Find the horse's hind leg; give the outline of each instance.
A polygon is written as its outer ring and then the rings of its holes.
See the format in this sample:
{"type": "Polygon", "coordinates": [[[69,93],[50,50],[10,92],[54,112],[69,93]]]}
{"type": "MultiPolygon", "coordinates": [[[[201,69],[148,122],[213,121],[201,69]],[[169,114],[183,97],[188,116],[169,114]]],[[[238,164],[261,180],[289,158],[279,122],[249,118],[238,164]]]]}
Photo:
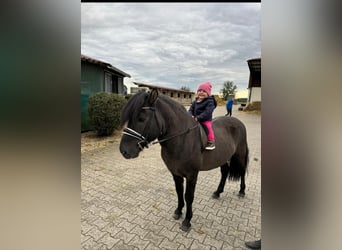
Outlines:
{"type": "Polygon", "coordinates": [[[184,181],[183,177],[174,175],[173,174],[173,178],[175,183],[176,191],[178,199],[178,206],[174,213],[173,218],[177,220],[181,217],[183,206],[184,208],[184,198],[183,200],[184,189],[183,185],[184,181]]]}
{"type": "Polygon", "coordinates": [[[245,175],[244,173],[241,177],[240,187],[239,196],[244,197],[245,195],[245,186],[246,188],[245,181],[245,175]]]}
{"type": "Polygon", "coordinates": [[[236,180],[240,179],[240,188],[238,196],[243,197],[245,196],[245,187],[246,187],[245,183],[246,163],[245,158],[240,157],[237,155],[236,155],[232,157],[230,163],[230,167],[229,178],[233,179],[231,180],[236,180]]]}
{"type": "Polygon", "coordinates": [[[216,199],[218,199],[220,196],[220,192],[221,194],[224,190],[224,187],[227,179],[228,173],[228,167],[229,167],[227,163],[226,163],[220,167],[221,169],[221,179],[219,185],[217,189],[213,194],[212,197],[216,199]]]}

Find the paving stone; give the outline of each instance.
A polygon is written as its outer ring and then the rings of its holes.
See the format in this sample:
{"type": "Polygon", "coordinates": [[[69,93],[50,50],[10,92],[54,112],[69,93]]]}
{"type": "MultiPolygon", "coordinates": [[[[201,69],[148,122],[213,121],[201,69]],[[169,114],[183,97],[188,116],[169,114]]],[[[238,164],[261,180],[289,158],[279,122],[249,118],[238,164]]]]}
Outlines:
{"type": "Polygon", "coordinates": [[[145,249],[151,242],[141,239],[140,237],[136,235],[129,243],[128,245],[133,246],[139,249],[145,249]]]}
{"type": "Polygon", "coordinates": [[[122,230],[113,236],[113,238],[120,240],[120,239],[124,241],[125,244],[127,244],[137,235],[131,232],[132,233],[129,233],[123,229],[124,230],[122,230]]]}
{"type": "Polygon", "coordinates": [[[97,227],[94,227],[90,230],[84,235],[89,236],[90,236],[96,241],[98,240],[106,234],[107,232],[100,231],[97,227]]]}
{"type": "Polygon", "coordinates": [[[123,230],[124,230],[123,228],[119,227],[118,226],[113,224],[114,223],[112,223],[108,224],[105,228],[102,229],[103,232],[107,232],[113,237],[118,233],[123,230]]]}
{"type": "Polygon", "coordinates": [[[100,247],[100,244],[95,241],[91,236],[87,241],[81,243],[83,244],[81,246],[83,250],[91,250],[96,249],[100,247]]]}
{"type": "Polygon", "coordinates": [[[163,241],[164,237],[156,234],[152,232],[150,232],[142,239],[147,240],[154,244],[154,245],[158,245],[163,241]]]}
{"type": "Polygon", "coordinates": [[[131,232],[133,234],[137,235],[141,238],[143,239],[149,232],[149,231],[143,228],[138,225],[132,229],[131,232]]]}
{"type": "Polygon", "coordinates": [[[100,230],[107,226],[110,222],[105,220],[100,217],[99,218],[92,223],[92,224],[97,226],[100,230]]]}
{"type": "Polygon", "coordinates": [[[207,235],[206,229],[203,229],[203,226],[199,227],[198,225],[194,226],[193,226],[192,230],[188,233],[186,237],[189,238],[196,240],[200,243],[203,243],[204,240],[207,235]]]}
{"type": "Polygon", "coordinates": [[[125,244],[123,240],[121,240],[115,244],[111,249],[112,250],[132,250],[137,249],[137,247],[125,244]]]}
{"type": "Polygon", "coordinates": [[[105,248],[111,249],[116,243],[120,241],[119,239],[116,239],[112,237],[109,233],[106,234],[96,242],[101,243],[105,245],[107,247],[105,248]]]}
{"type": "Polygon", "coordinates": [[[219,240],[215,238],[213,238],[209,236],[207,236],[204,241],[205,246],[206,245],[209,245],[215,248],[216,249],[222,249],[223,243],[223,241],[221,240],[219,240]]]}
{"type": "Polygon", "coordinates": [[[178,234],[177,232],[170,231],[169,229],[164,227],[159,233],[159,235],[163,236],[165,239],[165,236],[168,240],[173,241],[178,234]]]}
{"type": "Polygon", "coordinates": [[[164,238],[164,239],[159,246],[162,249],[179,249],[180,245],[179,243],[172,241],[170,241],[166,238],[164,238]]]}
{"type": "Polygon", "coordinates": [[[128,220],[123,220],[122,222],[118,224],[118,226],[123,228],[128,232],[129,232],[137,225],[135,224],[130,223],[128,220]]]}
{"type": "Polygon", "coordinates": [[[84,234],[91,230],[91,229],[95,227],[95,225],[88,224],[86,221],[82,223],[81,226],[81,233],[84,234]]]}
{"type": "Polygon", "coordinates": [[[194,240],[191,246],[190,245],[190,249],[206,250],[211,250],[212,248],[213,247],[209,245],[205,245],[201,243],[197,240],[194,240]]]}
{"type": "Polygon", "coordinates": [[[188,249],[191,245],[194,239],[186,236],[189,234],[186,234],[182,232],[180,233],[175,237],[174,242],[180,243],[179,244],[184,246],[188,249]]]}

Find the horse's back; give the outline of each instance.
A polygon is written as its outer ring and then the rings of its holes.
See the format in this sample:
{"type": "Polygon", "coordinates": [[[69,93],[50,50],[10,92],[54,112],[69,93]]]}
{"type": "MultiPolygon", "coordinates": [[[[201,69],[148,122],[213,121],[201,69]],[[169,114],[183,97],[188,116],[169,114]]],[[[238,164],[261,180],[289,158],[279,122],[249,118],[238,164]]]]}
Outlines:
{"type": "Polygon", "coordinates": [[[200,170],[209,170],[215,168],[224,164],[229,161],[230,161],[231,157],[239,152],[242,152],[247,146],[247,141],[246,130],[245,126],[238,118],[232,117],[220,116],[213,119],[213,128],[215,136],[215,142],[216,148],[211,151],[204,150],[203,154],[203,164],[200,170]]]}
{"type": "Polygon", "coordinates": [[[244,124],[238,118],[225,116],[221,116],[214,118],[212,123],[215,135],[222,136],[226,135],[227,136],[231,136],[235,137],[237,135],[241,136],[245,136],[246,134],[246,128],[244,124]]]}

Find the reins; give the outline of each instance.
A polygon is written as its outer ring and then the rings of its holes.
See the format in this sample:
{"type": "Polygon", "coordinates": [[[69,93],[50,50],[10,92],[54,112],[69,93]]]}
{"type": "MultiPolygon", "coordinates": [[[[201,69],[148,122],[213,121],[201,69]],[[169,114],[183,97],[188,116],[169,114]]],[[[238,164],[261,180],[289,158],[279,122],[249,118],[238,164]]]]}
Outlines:
{"type": "MultiPolygon", "coordinates": [[[[123,130],[123,134],[134,138],[138,140],[138,145],[141,150],[143,150],[144,147],[148,148],[149,145],[153,145],[159,143],[159,144],[170,140],[181,135],[188,133],[199,126],[199,124],[198,122],[195,126],[188,128],[185,130],[181,132],[170,136],[160,140],[149,142],[143,135],[132,129],[127,127],[123,130]]],[[[142,109],[148,109],[154,111],[156,110],[155,107],[142,107],[142,109]]],[[[157,123],[159,122],[157,121],[156,121],[157,123]]]]}
{"type": "Polygon", "coordinates": [[[198,127],[199,124],[197,123],[196,125],[181,132],[163,139],[155,141],[150,142],[149,143],[145,137],[136,131],[130,128],[125,128],[123,134],[126,135],[127,135],[139,140],[138,143],[138,145],[141,150],[145,147],[149,148],[148,147],[149,145],[153,145],[159,143],[165,142],[181,135],[188,133],[192,130],[198,127]]]}
{"type": "Polygon", "coordinates": [[[197,127],[198,127],[199,124],[197,123],[196,125],[190,128],[189,128],[182,132],[181,133],[170,136],[161,140],[151,142],[152,145],[155,144],[164,142],[174,138],[181,135],[185,134],[189,132],[197,127]]]}

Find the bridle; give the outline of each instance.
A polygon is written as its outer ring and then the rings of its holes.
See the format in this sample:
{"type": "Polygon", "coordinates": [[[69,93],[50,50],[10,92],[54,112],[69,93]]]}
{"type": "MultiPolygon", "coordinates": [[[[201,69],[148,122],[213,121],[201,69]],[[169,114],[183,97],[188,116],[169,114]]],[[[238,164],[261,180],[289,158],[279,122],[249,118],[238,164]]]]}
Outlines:
{"type": "MultiPolygon", "coordinates": [[[[145,147],[148,148],[150,144],[151,145],[164,142],[172,139],[181,135],[188,133],[199,126],[199,125],[198,121],[197,124],[195,126],[188,128],[185,130],[179,133],[172,135],[160,140],[153,141],[151,142],[147,140],[146,136],[144,136],[138,132],[132,129],[127,127],[123,129],[123,134],[134,138],[138,140],[137,144],[138,144],[139,149],[142,151],[145,147]]],[[[142,107],[142,109],[154,111],[157,109],[154,107],[142,107]]],[[[154,114],[154,118],[156,119],[157,125],[159,128],[160,129],[160,127],[158,121],[155,116],[155,112],[154,114]]],[[[162,131],[160,130],[160,135],[162,135],[162,131]]]]}

